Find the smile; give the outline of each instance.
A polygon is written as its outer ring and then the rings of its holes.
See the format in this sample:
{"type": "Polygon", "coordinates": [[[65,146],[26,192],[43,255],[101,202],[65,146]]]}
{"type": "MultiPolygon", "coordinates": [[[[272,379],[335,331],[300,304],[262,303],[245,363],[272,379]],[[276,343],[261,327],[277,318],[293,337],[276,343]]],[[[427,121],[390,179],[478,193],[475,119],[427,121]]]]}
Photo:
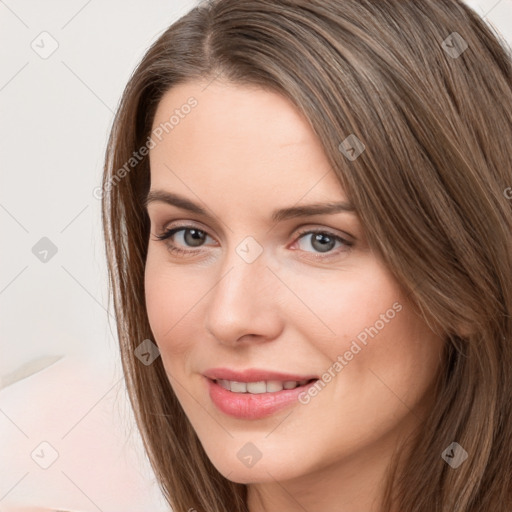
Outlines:
{"type": "Polygon", "coordinates": [[[247,393],[254,394],[273,393],[281,391],[284,389],[287,390],[294,389],[300,386],[304,386],[311,381],[306,380],[298,381],[290,380],[292,381],[282,381],[274,380],[250,382],[242,382],[219,379],[215,381],[218,385],[225,389],[234,393],[247,393]]]}
{"type": "Polygon", "coordinates": [[[316,383],[319,379],[299,380],[301,381],[289,380],[284,381],[274,380],[246,382],[218,379],[203,378],[206,383],[206,391],[216,409],[226,415],[243,420],[252,420],[263,419],[283,410],[300,404],[299,397],[302,393],[307,393],[308,389],[316,383]]]}

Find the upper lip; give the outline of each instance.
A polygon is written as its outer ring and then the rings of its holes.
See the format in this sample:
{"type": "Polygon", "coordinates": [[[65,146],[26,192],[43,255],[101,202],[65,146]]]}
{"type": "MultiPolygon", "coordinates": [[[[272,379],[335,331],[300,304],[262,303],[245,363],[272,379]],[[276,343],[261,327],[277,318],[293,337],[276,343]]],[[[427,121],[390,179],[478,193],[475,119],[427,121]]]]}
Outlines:
{"type": "Polygon", "coordinates": [[[290,374],[281,372],[277,372],[261,369],[256,369],[234,370],[227,368],[211,368],[202,373],[204,376],[212,380],[225,380],[241,382],[274,381],[302,381],[307,380],[316,379],[319,377],[309,374],[298,375],[300,374],[290,374]]]}

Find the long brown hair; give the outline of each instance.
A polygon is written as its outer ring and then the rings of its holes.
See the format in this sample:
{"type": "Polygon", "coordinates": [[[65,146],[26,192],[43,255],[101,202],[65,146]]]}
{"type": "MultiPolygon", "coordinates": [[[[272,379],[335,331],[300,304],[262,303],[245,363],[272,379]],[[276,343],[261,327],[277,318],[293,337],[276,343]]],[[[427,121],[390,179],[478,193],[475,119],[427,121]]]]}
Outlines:
{"type": "Polygon", "coordinates": [[[144,339],[154,339],[148,322],[144,296],[144,271],[150,225],[144,206],[150,175],[147,153],[156,108],[164,93],[180,82],[221,79],[237,85],[262,87],[287,96],[306,117],[323,145],[332,168],[358,212],[370,244],[427,319],[434,323],[446,342],[434,407],[405,459],[390,472],[384,510],[391,510],[391,502],[402,512],[502,512],[512,510],[512,80],[511,52],[502,37],[460,0],[213,0],[203,2],[169,27],[149,49],[131,77],[120,102],[108,144],[102,190],[102,208],[108,263],[124,371],[131,401],[147,453],[165,495],[175,511],[247,512],[247,486],[229,481],[210,462],[170,386],[159,357],[150,365],[141,364],[134,351],[144,339]],[[468,459],[455,470],[440,455],[454,441],[468,452],[468,459]],[[343,140],[353,135],[365,144],[365,151],[355,160],[345,157],[343,140]]]}

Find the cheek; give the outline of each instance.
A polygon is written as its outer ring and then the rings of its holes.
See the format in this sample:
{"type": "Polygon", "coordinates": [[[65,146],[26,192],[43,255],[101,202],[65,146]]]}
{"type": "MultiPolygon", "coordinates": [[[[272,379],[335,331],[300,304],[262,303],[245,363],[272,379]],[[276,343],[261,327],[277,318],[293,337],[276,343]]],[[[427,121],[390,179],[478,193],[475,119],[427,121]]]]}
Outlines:
{"type": "Polygon", "coordinates": [[[190,336],[178,336],[180,329],[186,324],[188,315],[192,314],[192,309],[200,297],[196,284],[190,281],[190,275],[183,273],[162,261],[160,255],[154,255],[149,249],[145,270],[145,298],[148,318],[152,332],[163,356],[169,353],[178,354],[187,350],[187,340],[190,336]]]}
{"type": "Polygon", "coordinates": [[[297,295],[304,298],[312,314],[298,316],[297,323],[305,322],[303,326],[311,332],[313,326],[321,336],[315,335],[315,343],[322,343],[324,351],[333,357],[350,349],[352,341],[357,340],[359,344],[364,347],[376,332],[389,330],[389,326],[400,316],[402,294],[400,288],[390,274],[374,260],[361,258],[362,262],[356,267],[338,272],[336,276],[319,280],[316,276],[299,281],[295,289],[297,295]]]}
{"type": "Polygon", "coordinates": [[[407,396],[415,390],[420,394],[430,384],[441,358],[442,340],[429,327],[414,309],[413,305],[393,277],[377,262],[364,266],[364,272],[345,273],[339,280],[326,281],[321,287],[304,289],[300,292],[308,298],[308,304],[318,317],[310,316],[308,322],[300,321],[308,339],[327,357],[324,370],[336,375],[334,387],[343,395],[343,399],[351,401],[348,397],[360,397],[353,404],[359,408],[363,396],[367,403],[374,403],[376,389],[380,390],[382,398],[391,393],[386,386],[401,396],[407,396]]]}

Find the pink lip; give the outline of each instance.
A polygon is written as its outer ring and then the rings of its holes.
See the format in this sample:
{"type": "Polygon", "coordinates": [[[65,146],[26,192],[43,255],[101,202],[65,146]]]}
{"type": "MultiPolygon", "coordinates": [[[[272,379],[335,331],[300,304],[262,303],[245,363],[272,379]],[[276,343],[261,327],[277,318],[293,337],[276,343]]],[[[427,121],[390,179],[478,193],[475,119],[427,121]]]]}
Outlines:
{"type": "Polygon", "coordinates": [[[205,378],[210,398],[214,404],[221,412],[239,419],[251,420],[260,419],[271,415],[293,404],[297,404],[299,395],[307,391],[316,382],[310,382],[303,386],[299,386],[293,389],[269,393],[254,394],[248,393],[235,393],[225,389],[215,382],[216,379],[229,380],[240,382],[255,382],[264,380],[297,381],[318,379],[314,376],[303,376],[258,370],[254,369],[238,372],[226,369],[213,369],[204,373],[205,378]]]}

